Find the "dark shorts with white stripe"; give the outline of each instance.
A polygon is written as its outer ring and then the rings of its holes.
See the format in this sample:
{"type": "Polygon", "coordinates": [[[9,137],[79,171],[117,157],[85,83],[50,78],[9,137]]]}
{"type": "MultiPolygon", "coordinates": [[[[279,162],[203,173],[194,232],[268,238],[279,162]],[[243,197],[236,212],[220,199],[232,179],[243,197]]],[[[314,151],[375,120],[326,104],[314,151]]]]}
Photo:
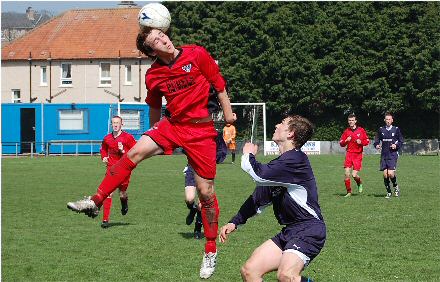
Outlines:
{"type": "Polygon", "coordinates": [[[308,257],[311,261],[319,254],[325,243],[326,237],[326,227],[324,222],[316,219],[290,225],[283,228],[280,233],[273,237],[272,240],[282,251],[296,251],[301,253],[308,257]]]}
{"type": "Polygon", "coordinates": [[[380,171],[384,171],[386,169],[392,170],[396,170],[397,166],[397,158],[386,159],[382,158],[381,157],[380,167],[380,171]]]}

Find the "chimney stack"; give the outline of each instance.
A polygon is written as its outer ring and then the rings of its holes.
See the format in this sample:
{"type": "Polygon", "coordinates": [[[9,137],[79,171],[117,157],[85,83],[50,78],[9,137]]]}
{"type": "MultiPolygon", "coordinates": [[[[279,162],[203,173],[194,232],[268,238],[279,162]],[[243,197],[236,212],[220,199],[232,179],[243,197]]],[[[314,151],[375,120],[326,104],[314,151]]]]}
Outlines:
{"type": "Polygon", "coordinates": [[[28,20],[33,21],[35,20],[34,15],[35,11],[31,8],[33,7],[29,7],[26,9],[26,13],[28,20]]]}
{"type": "Polygon", "coordinates": [[[133,1],[120,1],[120,3],[118,3],[118,7],[121,8],[127,8],[138,7],[138,5],[133,1]]]}

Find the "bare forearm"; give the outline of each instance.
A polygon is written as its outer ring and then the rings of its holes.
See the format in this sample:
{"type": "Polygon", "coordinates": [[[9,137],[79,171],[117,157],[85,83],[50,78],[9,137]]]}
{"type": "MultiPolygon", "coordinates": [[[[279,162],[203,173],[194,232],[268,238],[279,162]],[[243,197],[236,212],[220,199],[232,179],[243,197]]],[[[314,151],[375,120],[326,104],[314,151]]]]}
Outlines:
{"type": "Polygon", "coordinates": [[[227,94],[226,90],[223,91],[218,93],[218,99],[223,110],[225,121],[227,123],[233,123],[236,119],[235,115],[233,114],[229,98],[227,94]]]}

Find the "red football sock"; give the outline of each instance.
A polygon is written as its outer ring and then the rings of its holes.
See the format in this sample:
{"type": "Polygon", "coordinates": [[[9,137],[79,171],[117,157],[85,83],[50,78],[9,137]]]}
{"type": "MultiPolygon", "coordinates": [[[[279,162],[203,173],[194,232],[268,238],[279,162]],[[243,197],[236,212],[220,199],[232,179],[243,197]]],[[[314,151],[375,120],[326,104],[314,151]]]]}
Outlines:
{"type": "Polygon", "coordinates": [[[103,221],[108,221],[109,219],[112,202],[112,198],[111,197],[107,197],[103,202],[103,221]]]}
{"type": "Polygon", "coordinates": [[[136,167],[136,164],[134,163],[125,155],[114,165],[108,171],[105,177],[98,188],[96,194],[91,198],[99,208],[101,205],[105,198],[106,198],[130,175],[132,170],[136,167]]]}
{"type": "Polygon", "coordinates": [[[205,248],[205,254],[210,252],[214,253],[217,251],[216,244],[216,240],[218,231],[218,227],[219,209],[218,203],[215,193],[211,198],[205,201],[200,200],[201,204],[201,209],[202,221],[205,234],[206,241],[205,248]]]}
{"type": "Polygon", "coordinates": [[[357,177],[354,177],[354,179],[359,187],[360,184],[362,184],[361,178],[359,176],[355,176],[357,177]]]}
{"type": "Polygon", "coordinates": [[[351,193],[351,187],[350,178],[347,178],[343,181],[345,182],[345,186],[347,191],[347,193],[351,193]]]}

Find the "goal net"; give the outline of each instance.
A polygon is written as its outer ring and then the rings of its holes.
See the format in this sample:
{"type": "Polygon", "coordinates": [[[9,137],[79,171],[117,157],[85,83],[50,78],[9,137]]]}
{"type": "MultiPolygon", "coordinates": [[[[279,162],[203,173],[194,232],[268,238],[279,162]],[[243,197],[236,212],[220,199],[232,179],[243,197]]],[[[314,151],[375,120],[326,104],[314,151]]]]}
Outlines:
{"type": "MultiPolygon", "coordinates": [[[[266,112],[265,103],[231,103],[232,109],[237,115],[237,121],[233,124],[236,128],[237,134],[236,140],[237,146],[237,152],[241,152],[242,146],[247,142],[251,142],[259,146],[259,152],[266,154],[265,144],[266,138],[266,112]]],[[[217,113],[213,114],[214,123],[217,130],[221,132],[225,124],[223,112],[222,110],[217,113]]]]}

